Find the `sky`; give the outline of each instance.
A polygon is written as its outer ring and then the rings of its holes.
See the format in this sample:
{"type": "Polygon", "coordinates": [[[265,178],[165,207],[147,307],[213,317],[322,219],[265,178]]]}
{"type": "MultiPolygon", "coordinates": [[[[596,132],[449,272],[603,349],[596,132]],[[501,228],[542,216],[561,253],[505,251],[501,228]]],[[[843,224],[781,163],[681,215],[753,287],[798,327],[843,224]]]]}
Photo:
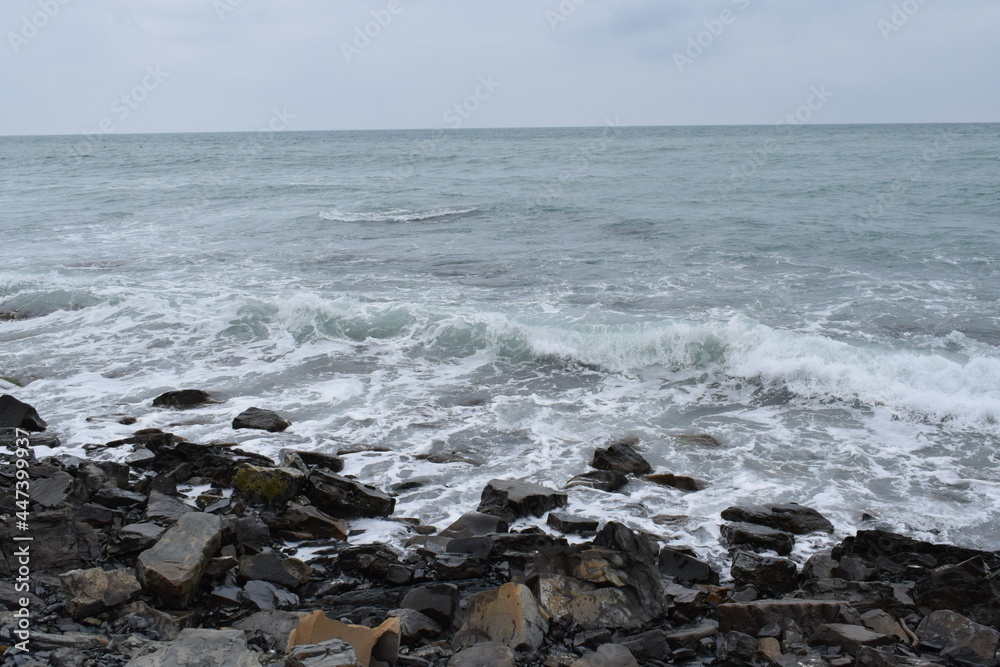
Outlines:
{"type": "Polygon", "coordinates": [[[644,125],[732,125],[786,122],[851,123],[1000,122],[1000,2],[992,0],[402,0],[3,0],[0,8],[0,135],[242,131],[644,125]]]}

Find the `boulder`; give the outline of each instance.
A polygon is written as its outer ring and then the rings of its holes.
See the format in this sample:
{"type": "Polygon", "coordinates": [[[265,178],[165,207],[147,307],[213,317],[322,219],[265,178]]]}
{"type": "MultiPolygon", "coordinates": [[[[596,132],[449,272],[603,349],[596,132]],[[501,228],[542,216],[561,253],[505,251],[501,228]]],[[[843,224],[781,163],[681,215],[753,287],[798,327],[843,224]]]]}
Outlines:
{"type": "Polygon", "coordinates": [[[455,638],[456,647],[465,648],[481,641],[501,642],[516,650],[536,649],[541,646],[548,628],[548,623],[530,590],[522,584],[508,583],[498,588],[473,595],[469,600],[464,622],[460,631],[455,638]]]}
{"type": "Polygon", "coordinates": [[[278,509],[283,509],[288,501],[298,496],[306,481],[306,476],[300,471],[293,468],[284,468],[266,467],[244,464],[237,468],[232,478],[232,488],[242,497],[252,504],[278,509]]]}
{"type": "Polygon", "coordinates": [[[670,473],[655,474],[647,475],[642,479],[649,482],[687,492],[695,492],[703,490],[708,487],[704,482],[688,476],[677,475],[670,473]]]}
{"type": "Polygon", "coordinates": [[[686,583],[719,584],[719,574],[713,570],[709,564],[681,551],[667,546],[659,552],[658,563],[660,575],[671,577],[680,582],[686,583]]]}
{"type": "Polygon", "coordinates": [[[634,449],[634,445],[638,443],[638,438],[627,438],[612,443],[606,448],[598,448],[594,453],[591,466],[599,470],[609,470],[616,471],[626,474],[647,474],[653,471],[652,466],[634,449]]]}
{"type": "Polygon", "coordinates": [[[967,616],[976,622],[994,627],[1000,626],[1000,603],[994,586],[1000,586],[996,576],[992,576],[984,560],[978,556],[958,564],[941,566],[930,571],[926,577],[918,581],[914,587],[914,598],[918,606],[932,610],[948,610],[957,611],[967,616]]]}
{"type": "Polygon", "coordinates": [[[128,510],[140,507],[146,504],[148,499],[147,495],[119,488],[110,487],[108,488],[103,488],[94,495],[93,500],[106,508],[128,510]]]}
{"type": "Polygon", "coordinates": [[[537,584],[541,606],[549,616],[558,622],[568,624],[574,622],[584,629],[615,628],[625,630],[636,630],[642,628],[652,619],[637,597],[624,587],[599,587],[595,584],[566,576],[553,574],[539,577],[537,584]]]}
{"type": "Polygon", "coordinates": [[[344,462],[342,458],[334,454],[312,451],[293,449],[283,449],[279,452],[283,461],[288,454],[293,454],[298,456],[304,464],[311,468],[324,468],[333,473],[340,473],[344,467],[344,462]]]}
{"type": "Polygon", "coordinates": [[[183,608],[193,599],[209,561],[219,548],[222,534],[222,523],[218,516],[204,513],[192,512],[182,516],[174,527],[170,528],[153,547],[141,553],[137,561],[138,578],[144,589],[159,596],[167,603],[183,608]]]}
{"type": "Polygon", "coordinates": [[[101,568],[93,568],[82,570],[72,570],[59,576],[66,596],[66,607],[71,616],[77,619],[98,614],[106,609],[129,601],[139,594],[141,587],[132,569],[122,569],[106,571],[101,568]]]}
{"type": "Polygon", "coordinates": [[[851,537],[845,538],[831,555],[837,560],[847,557],[858,557],[877,570],[877,579],[897,582],[911,580],[925,575],[932,569],[946,565],[955,565],[979,557],[991,571],[1000,568],[1000,553],[982,551],[949,545],[925,542],[882,530],[864,530],[851,537]]]}
{"type": "Polygon", "coordinates": [[[839,601],[850,605],[862,613],[877,609],[885,610],[900,616],[906,616],[914,610],[913,602],[905,592],[907,587],[901,584],[892,584],[884,582],[858,582],[839,579],[812,579],[801,584],[800,589],[792,595],[797,598],[839,601]]]}
{"type": "Polygon", "coordinates": [[[309,581],[312,575],[312,568],[301,560],[287,557],[279,553],[271,551],[264,551],[258,554],[241,557],[239,561],[239,574],[247,580],[260,580],[275,583],[290,588],[295,588],[309,581]]]}
{"type": "Polygon", "coordinates": [[[524,516],[544,516],[546,512],[566,505],[568,501],[567,495],[544,486],[520,480],[509,480],[493,479],[483,490],[478,512],[495,515],[509,522],[524,516]]]}
{"type": "Polygon", "coordinates": [[[195,612],[167,612],[159,611],[143,601],[139,601],[123,606],[120,610],[120,618],[127,622],[133,632],[140,631],[161,640],[172,641],[178,637],[180,632],[191,624],[196,617],[195,612]]]}
{"type": "Polygon", "coordinates": [[[563,488],[584,487],[593,488],[601,491],[610,492],[616,492],[628,484],[628,477],[623,473],[611,470],[597,470],[580,474],[572,477],[563,488]]]}
{"type": "Polygon", "coordinates": [[[741,584],[751,585],[763,593],[775,596],[781,596],[797,589],[797,569],[794,563],[788,559],[761,556],[753,553],[740,551],[736,554],[731,569],[731,573],[735,581],[741,584]]]}
{"type": "Polygon", "coordinates": [[[568,534],[591,535],[597,532],[599,524],[598,520],[557,512],[550,512],[547,517],[546,524],[563,533],[568,534]]]}
{"type": "MultiPolygon", "coordinates": [[[[375,628],[358,625],[346,624],[330,618],[327,614],[321,611],[316,611],[304,617],[289,638],[289,646],[294,647],[336,640],[347,642],[353,648],[358,664],[375,667],[387,667],[397,663],[400,640],[400,622],[398,618],[389,618],[375,628]]],[[[305,663],[324,667],[338,663],[326,660],[315,663],[305,663]]]]}
{"type": "Polygon", "coordinates": [[[68,506],[78,507],[89,499],[89,493],[84,483],[66,472],[60,470],[52,473],[48,477],[37,479],[32,483],[30,496],[31,500],[46,509],[60,508],[68,506]]]}
{"type": "Polygon", "coordinates": [[[466,538],[508,532],[509,526],[508,522],[494,515],[478,513],[466,513],[439,533],[439,537],[452,538],[466,538]]]}
{"type": "Polygon", "coordinates": [[[181,631],[176,640],[165,644],[149,654],[137,657],[128,662],[126,667],[177,667],[181,665],[185,667],[260,667],[261,664],[252,651],[247,648],[245,637],[243,631],[232,629],[216,630],[188,628],[181,631]]]}
{"type": "Polygon", "coordinates": [[[459,588],[452,584],[440,583],[416,587],[410,590],[402,600],[401,607],[415,610],[427,616],[446,629],[451,628],[456,614],[459,608],[459,588]]]}
{"type": "Polygon", "coordinates": [[[446,667],[516,667],[515,654],[506,644],[494,642],[482,642],[458,652],[449,659],[446,667]]]}
{"type": "Polygon", "coordinates": [[[784,531],[798,535],[817,531],[831,533],[834,529],[833,525],[816,510],[793,503],[757,506],[736,506],[728,508],[721,513],[722,518],[728,521],[756,524],[784,531]]]}
{"type": "Polygon", "coordinates": [[[746,523],[728,523],[721,527],[721,535],[731,547],[748,547],[755,550],[770,550],[782,555],[789,555],[794,547],[795,539],[794,535],[788,532],[764,526],[746,523]]]}
{"type": "Polygon", "coordinates": [[[896,642],[895,638],[873,631],[861,625],[832,623],[819,626],[813,634],[810,642],[815,645],[837,646],[845,652],[855,656],[861,646],[876,647],[890,645],[896,642]]]}
{"type": "Polygon", "coordinates": [[[573,662],[570,667],[609,667],[613,665],[615,667],[639,667],[639,664],[629,649],[623,646],[608,643],[600,646],[595,653],[583,657],[573,662]]]}
{"type": "Polygon", "coordinates": [[[137,554],[153,546],[163,535],[167,529],[159,524],[145,522],[125,525],[113,540],[109,549],[112,554],[117,555],[137,554]]]}
{"type": "Polygon", "coordinates": [[[758,648],[757,640],[752,636],[736,631],[729,631],[723,635],[717,647],[717,655],[724,665],[749,665],[753,663],[753,659],[756,655],[758,648]]]}
{"type": "Polygon", "coordinates": [[[235,417],[232,423],[232,429],[251,429],[262,430],[270,432],[281,432],[287,429],[291,423],[272,411],[251,407],[246,410],[235,417]]]}
{"type": "Polygon", "coordinates": [[[388,615],[394,618],[398,618],[400,622],[400,636],[404,644],[414,644],[425,638],[433,638],[439,636],[443,631],[440,625],[425,615],[413,609],[401,608],[390,611],[388,615]]]}
{"type": "Polygon", "coordinates": [[[0,398],[0,428],[17,428],[27,431],[38,432],[45,431],[47,427],[46,421],[42,420],[35,408],[28,404],[23,402],[8,394],[3,394],[0,398]]]}
{"type": "Polygon", "coordinates": [[[719,629],[722,633],[734,630],[755,636],[766,626],[788,620],[798,625],[807,635],[811,635],[822,625],[828,623],[837,623],[860,624],[860,617],[854,609],[842,603],[830,601],[802,600],[760,600],[755,602],[721,604],[718,608],[719,629]]]}
{"type": "Polygon", "coordinates": [[[148,521],[159,521],[167,523],[175,523],[183,516],[188,513],[197,512],[197,508],[171,496],[162,493],[152,492],[148,498],[145,515],[148,521]]]}
{"type": "Polygon", "coordinates": [[[241,601],[254,606],[261,611],[272,611],[278,609],[293,609],[297,607],[300,601],[299,597],[285,589],[265,581],[253,580],[247,583],[239,595],[241,601]]]}
{"type": "Polygon", "coordinates": [[[219,445],[204,445],[177,440],[174,436],[169,436],[175,440],[165,440],[161,442],[147,441],[144,446],[156,455],[152,461],[141,462],[132,464],[135,468],[152,470],[158,473],[169,474],[175,483],[185,482],[197,472],[198,476],[223,486],[229,486],[234,473],[241,464],[246,464],[272,468],[273,462],[268,457],[244,451],[235,447],[226,447],[219,445]]]}
{"type": "Polygon", "coordinates": [[[939,610],[931,613],[922,620],[917,628],[916,633],[921,642],[933,643],[948,649],[964,649],[976,657],[990,663],[994,661],[1000,648],[1000,633],[993,628],[982,625],[953,611],[939,610]]]}
{"type": "MultiPolygon", "coordinates": [[[[85,564],[100,558],[101,554],[98,533],[89,525],[75,521],[73,509],[65,508],[30,513],[31,544],[31,571],[36,572],[52,569],[61,572],[82,568],[85,564]]],[[[0,575],[7,575],[17,571],[19,563],[16,553],[24,544],[13,539],[24,535],[23,531],[18,530],[15,515],[0,523],[0,552],[3,556],[0,560],[0,575]]]]}
{"type": "Polygon", "coordinates": [[[893,637],[899,641],[915,643],[916,638],[903,623],[881,609],[875,609],[864,613],[861,617],[862,623],[868,628],[876,632],[893,637]]]}
{"type": "Polygon", "coordinates": [[[280,527],[294,531],[307,533],[315,537],[342,540],[346,540],[349,533],[349,523],[342,519],[336,519],[315,507],[305,498],[288,502],[280,527]]]}
{"type": "Polygon", "coordinates": [[[395,500],[376,488],[337,474],[318,469],[313,471],[308,478],[306,486],[306,497],[321,511],[338,518],[349,518],[364,517],[371,518],[391,515],[395,507],[395,500]]]}
{"type": "Polygon", "coordinates": [[[195,389],[185,389],[165,392],[153,399],[152,405],[155,407],[177,409],[188,409],[198,407],[207,404],[216,403],[206,391],[195,389]]]}
{"type": "Polygon", "coordinates": [[[263,612],[259,611],[233,624],[235,628],[243,631],[249,640],[256,637],[273,638],[273,644],[279,651],[284,652],[288,645],[291,634],[304,616],[308,615],[304,612],[274,611],[263,612]]]}

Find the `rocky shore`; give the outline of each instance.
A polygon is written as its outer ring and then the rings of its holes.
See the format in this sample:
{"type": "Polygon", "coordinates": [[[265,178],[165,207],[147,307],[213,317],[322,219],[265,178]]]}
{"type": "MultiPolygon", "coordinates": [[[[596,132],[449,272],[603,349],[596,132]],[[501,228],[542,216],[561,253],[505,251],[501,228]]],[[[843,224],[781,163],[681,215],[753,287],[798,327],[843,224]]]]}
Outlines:
{"type": "MultiPolygon", "coordinates": [[[[797,536],[834,528],[817,511],[795,504],[729,507],[721,514],[732,563],[726,578],[690,550],[665,545],[622,524],[571,515],[573,487],[583,485],[608,491],[623,486],[632,474],[696,493],[699,480],[653,471],[630,441],[613,442],[595,451],[591,470],[558,490],[516,479],[495,479],[483,489],[481,503],[442,531],[396,514],[393,495],[347,475],[338,455],[284,449],[279,462],[229,445],[191,443],[177,435],[149,428],[103,446],[123,453],[119,462],[61,455],[36,460],[34,446],[59,446],[34,408],[6,395],[0,402],[0,665],[174,667],[331,666],[480,667],[627,667],[633,665],[866,665],[996,665],[1000,639],[1000,554],[926,542],[879,530],[863,530],[800,565],[789,559],[797,536]],[[352,543],[352,519],[377,516],[402,523],[412,533],[406,547],[352,543]],[[525,516],[545,517],[548,529],[510,527],[525,516]],[[30,502],[17,493],[20,470],[27,471],[30,502]],[[17,429],[29,432],[27,448],[17,429]]],[[[233,427],[282,432],[290,423],[273,412],[254,408],[234,417],[233,427]]],[[[213,400],[201,390],[181,390],[154,399],[158,409],[187,409],[213,400]]]]}

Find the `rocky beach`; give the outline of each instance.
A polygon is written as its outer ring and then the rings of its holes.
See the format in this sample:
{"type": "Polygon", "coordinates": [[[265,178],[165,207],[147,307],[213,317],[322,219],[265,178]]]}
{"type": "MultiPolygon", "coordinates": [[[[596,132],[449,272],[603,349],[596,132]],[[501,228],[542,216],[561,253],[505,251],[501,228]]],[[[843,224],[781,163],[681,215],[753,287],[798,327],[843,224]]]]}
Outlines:
{"type": "MultiPolygon", "coordinates": [[[[701,493],[705,482],[650,466],[637,439],[610,440],[590,453],[590,467],[558,489],[509,476],[492,480],[482,490],[481,501],[448,526],[433,526],[395,512],[397,488],[378,489],[366,480],[344,475],[344,460],[364,448],[324,452],[285,448],[277,461],[227,443],[194,443],[181,434],[145,427],[122,439],[88,447],[87,459],[59,453],[59,441],[35,408],[7,394],[0,399],[0,492],[3,522],[0,526],[0,665],[74,667],[400,666],[419,667],[627,667],[631,665],[867,665],[996,665],[1000,643],[1000,553],[917,540],[865,520],[830,548],[803,556],[795,541],[835,530],[819,511],[792,502],[731,506],[721,513],[725,559],[712,558],[658,535],[580,512],[574,496],[581,488],[623,494],[635,478],[692,493],[701,493]],[[404,543],[356,542],[357,522],[371,517],[399,523],[410,534],[404,543]],[[54,455],[35,458],[36,446],[54,455]]],[[[203,390],[185,389],[161,394],[147,408],[151,411],[194,411],[216,400],[203,390]]],[[[291,423],[269,409],[251,408],[232,415],[232,427],[281,434],[291,423]]]]}

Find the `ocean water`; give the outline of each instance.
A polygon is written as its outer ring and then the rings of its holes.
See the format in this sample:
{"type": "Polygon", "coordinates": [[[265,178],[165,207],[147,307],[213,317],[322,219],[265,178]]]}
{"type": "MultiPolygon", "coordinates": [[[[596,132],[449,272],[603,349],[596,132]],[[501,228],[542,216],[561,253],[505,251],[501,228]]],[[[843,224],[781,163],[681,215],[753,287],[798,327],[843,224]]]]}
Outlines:
{"type": "MultiPolygon", "coordinates": [[[[347,457],[347,472],[383,488],[415,477],[425,485],[399,493],[397,513],[441,526],[474,507],[489,478],[517,476],[558,487],[587,468],[593,449],[612,438],[635,436],[656,470],[702,478],[709,488],[690,494],[633,480],[622,495],[572,488],[569,512],[615,519],[719,557],[719,511],[734,502],[795,501],[818,508],[837,525],[836,536],[800,539],[799,556],[859,529],[863,512],[899,531],[991,549],[1000,547],[1000,125],[624,128],[0,138],[0,313],[0,374],[24,383],[0,387],[35,405],[71,454],[151,426],[200,442],[236,442],[246,449],[275,455],[281,447],[370,449],[347,457]],[[231,418],[250,405],[276,410],[295,424],[282,435],[233,430],[231,418]],[[205,388],[224,402],[186,413],[152,409],[151,398],[177,388],[205,388]],[[417,455],[452,451],[482,463],[430,463],[417,455]],[[712,434],[719,447],[676,436],[712,434]],[[120,414],[138,418],[134,427],[117,424],[120,414]]],[[[360,539],[403,539],[398,523],[362,520],[360,539]]]]}

